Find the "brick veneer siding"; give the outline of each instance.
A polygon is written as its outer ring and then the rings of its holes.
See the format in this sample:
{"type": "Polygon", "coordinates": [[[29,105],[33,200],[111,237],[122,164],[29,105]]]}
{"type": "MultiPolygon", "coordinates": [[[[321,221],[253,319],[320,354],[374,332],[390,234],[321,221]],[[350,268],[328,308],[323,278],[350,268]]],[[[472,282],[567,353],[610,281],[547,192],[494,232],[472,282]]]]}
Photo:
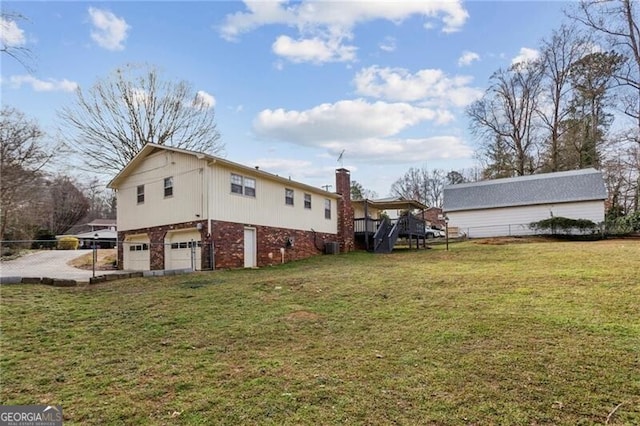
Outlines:
{"type": "Polygon", "coordinates": [[[336,170],[336,192],[342,196],[337,202],[337,220],[339,240],[342,252],[348,252],[353,251],[355,247],[354,240],[354,210],[351,201],[351,190],[350,173],[347,169],[341,168],[336,170]]]}
{"type": "MultiPolygon", "coordinates": [[[[192,221],[181,223],[126,231],[122,232],[118,231],[118,260],[119,258],[118,268],[123,269],[124,252],[123,248],[125,239],[127,235],[138,235],[145,234],[149,237],[150,265],[150,270],[160,270],[165,269],[164,260],[165,252],[164,248],[165,238],[168,231],[196,228],[199,222],[202,225],[201,238],[204,247],[209,240],[206,238],[207,234],[207,221],[192,221]]],[[[205,264],[208,260],[203,252],[201,269],[210,269],[209,265],[205,264]]]]}
{"type": "Polygon", "coordinates": [[[320,233],[315,233],[311,231],[306,231],[237,223],[214,221],[212,226],[216,268],[244,268],[244,230],[246,226],[256,229],[257,256],[256,261],[258,267],[278,264],[282,262],[281,248],[285,248],[284,261],[301,260],[324,252],[324,242],[338,241],[338,236],[334,234],[320,233]],[[287,246],[287,239],[293,239],[293,246],[287,246]]]}
{"type": "MultiPolygon", "coordinates": [[[[150,239],[150,266],[152,270],[164,269],[164,240],[167,232],[173,230],[195,228],[198,223],[202,224],[201,236],[202,240],[202,264],[199,269],[211,269],[210,260],[210,243],[214,243],[214,250],[215,268],[244,268],[244,227],[250,227],[256,229],[257,256],[256,261],[258,267],[278,264],[282,262],[281,248],[285,249],[284,262],[303,259],[323,253],[325,242],[339,241],[339,235],[333,234],[289,229],[219,221],[212,221],[212,233],[208,237],[207,221],[205,220],[156,227],[133,230],[118,233],[118,239],[122,242],[127,235],[147,234],[150,239]],[[287,245],[288,238],[294,241],[292,246],[287,245]]],[[[119,269],[123,268],[123,243],[118,245],[119,269]]]]}

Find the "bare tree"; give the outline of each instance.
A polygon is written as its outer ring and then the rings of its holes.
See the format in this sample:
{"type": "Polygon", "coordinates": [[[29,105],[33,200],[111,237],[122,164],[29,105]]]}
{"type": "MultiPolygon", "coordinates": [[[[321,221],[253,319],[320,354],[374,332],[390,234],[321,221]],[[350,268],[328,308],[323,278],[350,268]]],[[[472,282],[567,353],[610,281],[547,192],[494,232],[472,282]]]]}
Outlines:
{"type": "Polygon", "coordinates": [[[467,108],[467,114],[471,121],[471,130],[482,139],[482,151],[486,153],[496,148],[495,142],[499,140],[501,148],[506,150],[505,155],[512,157],[512,170],[502,171],[517,175],[532,174],[537,168],[539,139],[539,127],[535,122],[541,88],[542,70],[542,64],[538,62],[517,63],[507,70],[499,70],[491,76],[491,84],[482,99],[475,102],[467,108]]]}
{"type": "Polygon", "coordinates": [[[47,228],[55,234],[61,234],[67,231],[81,219],[86,216],[90,206],[89,201],[69,176],[57,176],[49,182],[50,208],[50,219],[47,228]]]}
{"type": "MultiPolygon", "coordinates": [[[[622,110],[628,116],[635,120],[638,130],[635,136],[640,136],[640,30],[638,26],[638,20],[640,16],[640,11],[636,0],[584,0],[580,2],[578,10],[568,14],[570,17],[583,24],[590,30],[602,35],[612,49],[627,57],[628,61],[616,72],[615,77],[620,85],[627,89],[621,97],[622,110]]],[[[640,137],[635,141],[640,144],[640,137]]]]}
{"type": "Polygon", "coordinates": [[[155,67],[127,65],[114,71],[107,77],[98,81],[88,90],[77,89],[76,101],[72,106],[64,108],[59,115],[63,122],[63,134],[69,148],[81,155],[88,169],[95,172],[113,175],[122,169],[142,148],[147,142],[213,154],[222,150],[219,133],[216,126],[213,105],[204,93],[194,91],[186,81],[175,82],[163,80],[155,67]]]}
{"type": "Polygon", "coordinates": [[[25,46],[26,42],[22,29],[19,29],[18,22],[28,20],[24,16],[18,13],[10,12],[3,10],[0,14],[0,52],[14,59],[24,67],[28,71],[33,71],[32,63],[33,59],[32,51],[25,46]]]}
{"type": "Polygon", "coordinates": [[[0,204],[1,208],[0,219],[0,238],[6,238],[9,226],[18,215],[18,211],[34,196],[34,186],[38,187],[37,183],[42,175],[42,169],[52,159],[54,151],[47,148],[43,140],[44,135],[39,126],[33,121],[27,119],[23,113],[13,108],[6,106],[0,112],[0,204]]]}
{"type": "Polygon", "coordinates": [[[588,38],[581,34],[575,26],[562,25],[559,29],[553,31],[550,37],[542,41],[541,52],[541,61],[543,65],[543,77],[541,94],[543,95],[543,103],[538,105],[538,113],[544,126],[549,131],[542,149],[545,157],[543,167],[546,171],[555,172],[563,169],[561,162],[561,138],[563,134],[562,122],[566,119],[569,113],[569,104],[572,92],[570,81],[572,66],[585,55],[589,53],[591,46],[588,38]]]}
{"type": "Polygon", "coordinates": [[[402,197],[406,199],[416,200],[430,206],[441,207],[442,203],[443,190],[445,183],[446,176],[442,170],[436,169],[429,171],[426,167],[416,168],[411,167],[405,174],[405,175],[394,182],[391,187],[390,192],[393,196],[402,197]]]}

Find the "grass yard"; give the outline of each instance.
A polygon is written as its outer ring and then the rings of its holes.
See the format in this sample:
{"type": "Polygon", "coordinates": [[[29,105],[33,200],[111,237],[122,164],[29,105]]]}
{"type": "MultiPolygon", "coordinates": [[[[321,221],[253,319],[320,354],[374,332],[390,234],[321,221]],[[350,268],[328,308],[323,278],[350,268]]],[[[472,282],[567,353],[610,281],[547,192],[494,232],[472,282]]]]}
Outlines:
{"type": "Polygon", "coordinates": [[[598,242],[457,243],[447,252],[442,245],[427,250],[378,255],[363,253],[317,257],[309,260],[260,270],[221,271],[173,277],[133,279],[71,289],[23,285],[1,287],[0,403],[7,404],[62,404],[66,424],[271,424],[275,425],[324,424],[547,425],[640,424],[640,241],[611,240],[598,242]]]}

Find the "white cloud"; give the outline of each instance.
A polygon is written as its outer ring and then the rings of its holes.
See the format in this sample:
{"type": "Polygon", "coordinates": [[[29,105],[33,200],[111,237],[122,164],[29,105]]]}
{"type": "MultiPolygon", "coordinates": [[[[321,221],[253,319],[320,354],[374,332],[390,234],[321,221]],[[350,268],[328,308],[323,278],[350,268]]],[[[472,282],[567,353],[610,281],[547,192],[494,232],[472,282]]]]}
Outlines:
{"type": "Polygon", "coordinates": [[[23,86],[23,84],[30,85],[34,91],[43,92],[60,91],[69,92],[73,91],[78,87],[77,83],[66,79],[60,80],[51,79],[43,80],[38,79],[30,75],[15,75],[10,77],[9,81],[12,87],[17,89],[23,86]]]}
{"type": "Polygon", "coordinates": [[[216,101],[214,96],[202,90],[197,92],[196,97],[194,101],[194,106],[203,107],[207,109],[215,107],[216,101]]]}
{"type": "Polygon", "coordinates": [[[538,50],[525,47],[522,47],[520,50],[518,55],[511,60],[511,65],[515,65],[520,63],[524,63],[533,61],[539,58],[540,54],[538,50]]]}
{"type": "Polygon", "coordinates": [[[479,89],[469,86],[473,79],[469,76],[459,76],[449,77],[440,69],[424,69],[412,74],[408,70],[400,68],[383,68],[376,66],[361,69],[354,79],[357,93],[366,96],[394,101],[414,102],[419,101],[444,108],[452,105],[456,107],[463,107],[480,98],[483,92],[479,89]]]}
{"type": "Polygon", "coordinates": [[[262,170],[285,177],[291,177],[297,180],[315,178],[325,178],[333,174],[335,167],[325,166],[317,166],[311,161],[296,159],[272,158],[263,158],[254,160],[254,164],[258,166],[262,170]]]}
{"type": "Polygon", "coordinates": [[[8,19],[3,18],[5,17],[0,17],[0,41],[3,49],[7,47],[18,47],[23,45],[27,42],[23,30],[19,27],[15,21],[8,19]]]}
{"type": "MultiPolygon", "coordinates": [[[[310,61],[317,63],[327,61],[355,61],[355,46],[342,45],[342,40],[352,38],[352,30],[357,24],[382,19],[397,23],[415,15],[441,20],[443,32],[453,32],[461,29],[469,15],[462,5],[461,0],[439,1],[375,2],[353,1],[341,2],[304,0],[300,2],[290,2],[286,0],[267,1],[257,0],[245,0],[246,11],[238,12],[228,15],[219,30],[222,37],[228,40],[235,40],[242,34],[266,25],[283,25],[296,28],[299,34],[298,40],[294,41],[292,37],[281,35],[273,45],[274,52],[296,62],[310,61]],[[311,53],[305,54],[302,47],[310,47],[311,53]]],[[[392,44],[385,44],[387,48],[392,44]]]]}
{"type": "Polygon", "coordinates": [[[253,129],[256,135],[308,147],[322,148],[332,157],[337,157],[343,149],[350,153],[350,157],[356,159],[381,160],[401,163],[448,158],[469,158],[473,151],[461,139],[453,136],[443,136],[413,139],[396,137],[399,133],[413,126],[426,122],[446,122],[453,118],[448,112],[413,106],[406,103],[389,103],[381,102],[369,103],[363,100],[345,100],[330,104],[323,104],[306,111],[264,110],[254,119],[253,129]]]}
{"type": "Polygon", "coordinates": [[[127,38],[130,27],[123,18],[118,17],[109,11],[90,7],[89,12],[92,24],[94,28],[91,32],[91,38],[100,46],[106,49],[115,51],[124,49],[124,42],[127,38]]]}
{"type": "Polygon", "coordinates": [[[386,37],[383,42],[380,43],[379,46],[380,49],[386,52],[391,52],[395,51],[397,47],[395,38],[391,37],[386,37]]]}
{"type": "Polygon", "coordinates": [[[455,136],[437,136],[426,138],[412,138],[404,139],[394,138],[390,139],[372,138],[348,142],[338,141],[328,144],[327,148],[332,155],[336,156],[344,149],[352,153],[357,153],[358,160],[381,161],[388,163],[416,163],[435,160],[446,160],[471,158],[474,150],[461,139],[455,136]]]}
{"type": "Polygon", "coordinates": [[[471,64],[475,61],[481,60],[480,59],[480,55],[474,52],[468,51],[464,51],[458,60],[458,65],[459,67],[472,65],[471,64]]]}
{"type": "Polygon", "coordinates": [[[322,104],[307,111],[287,111],[283,109],[272,110],[268,109],[259,113],[253,124],[254,131],[261,136],[312,146],[324,141],[356,139],[392,136],[409,127],[424,121],[448,122],[450,118],[446,112],[426,108],[416,107],[406,103],[392,103],[380,102],[370,103],[359,99],[339,101],[333,104],[322,104]]]}
{"type": "Polygon", "coordinates": [[[311,62],[317,64],[327,62],[340,62],[351,61],[355,59],[355,55],[356,47],[350,46],[342,45],[340,39],[322,39],[318,37],[307,39],[293,40],[292,38],[283,35],[278,37],[272,46],[273,52],[278,55],[297,63],[302,62],[311,62]]]}

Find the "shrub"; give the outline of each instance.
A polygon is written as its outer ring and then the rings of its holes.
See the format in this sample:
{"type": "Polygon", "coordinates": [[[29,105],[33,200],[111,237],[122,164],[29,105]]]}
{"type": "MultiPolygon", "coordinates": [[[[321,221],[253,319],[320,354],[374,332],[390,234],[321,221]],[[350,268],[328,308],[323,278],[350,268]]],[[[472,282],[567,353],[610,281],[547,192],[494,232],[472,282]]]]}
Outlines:
{"type": "Polygon", "coordinates": [[[572,234],[577,231],[581,234],[590,233],[596,233],[599,229],[597,224],[590,220],[586,219],[574,219],[558,216],[535,222],[533,222],[529,225],[531,229],[539,231],[551,231],[551,234],[556,235],[560,233],[567,234],[572,234]]]}
{"type": "Polygon", "coordinates": [[[47,249],[51,249],[55,248],[56,244],[56,238],[54,234],[50,231],[45,229],[41,229],[37,231],[35,237],[35,241],[32,242],[31,247],[33,249],[41,249],[45,248],[47,249]]]}
{"type": "Polygon", "coordinates": [[[58,244],[58,249],[61,250],[77,250],[79,246],[79,242],[78,238],[74,237],[63,237],[59,239],[58,244]]]}
{"type": "Polygon", "coordinates": [[[622,235],[640,231],[640,211],[637,211],[626,216],[622,216],[607,220],[606,225],[606,233],[613,235],[622,235]]]}

